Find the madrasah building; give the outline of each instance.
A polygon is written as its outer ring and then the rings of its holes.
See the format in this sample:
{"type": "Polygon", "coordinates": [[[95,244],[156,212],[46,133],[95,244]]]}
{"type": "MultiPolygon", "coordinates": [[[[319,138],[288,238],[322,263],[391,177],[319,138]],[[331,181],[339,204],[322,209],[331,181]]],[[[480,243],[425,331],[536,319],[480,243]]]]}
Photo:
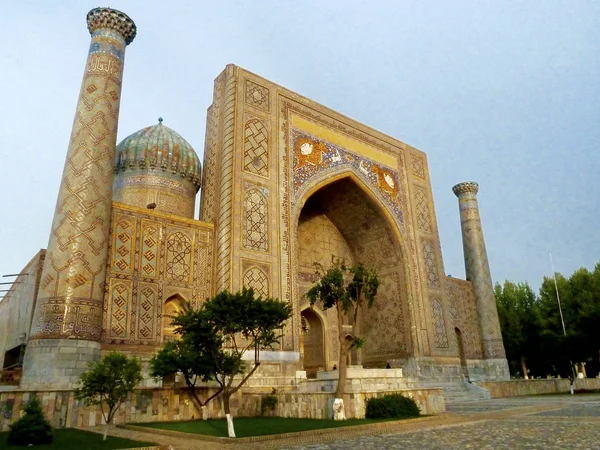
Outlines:
{"type": "Polygon", "coordinates": [[[115,349],[148,360],[173,333],[169,318],[186,304],[194,308],[219,291],[252,287],[257,294],[279,298],[293,304],[293,316],[285,326],[279,347],[264,352],[263,365],[253,378],[276,374],[283,383],[306,373],[309,379],[334,368],[339,358],[336,315],[309,304],[303,295],[316,280],[313,262],[329,263],[333,254],[349,264],[361,262],[378,270],[382,282],[375,304],[358,318],[367,341],[361,355],[349,355],[354,368],[401,368],[405,376],[425,381],[438,379],[505,380],[509,377],[477,202],[478,184],[469,181],[452,188],[458,199],[467,281],[445,276],[426,155],[421,151],[236,66],[228,65],[215,79],[213,100],[208,110],[203,164],[189,142],[160,120],[116,143],[125,52],[136,36],[136,25],[126,14],[107,8],[96,8],[86,16],[91,40],[47,249],[36,254],[16,278],[0,304],[0,368],[18,375],[21,389],[70,389],[88,363],[115,349]],[[194,217],[197,192],[201,192],[199,217],[194,217]]]}

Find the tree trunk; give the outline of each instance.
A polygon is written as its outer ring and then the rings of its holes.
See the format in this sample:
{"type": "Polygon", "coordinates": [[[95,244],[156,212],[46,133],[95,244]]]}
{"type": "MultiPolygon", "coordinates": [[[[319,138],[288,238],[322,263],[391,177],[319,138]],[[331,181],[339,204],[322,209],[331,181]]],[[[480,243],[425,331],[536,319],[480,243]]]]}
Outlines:
{"type": "Polygon", "coordinates": [[[347,377],[347,359],[348,349],[344,334],[343,323],[343,311],[341,302],[338,301],[337,306],[338,333],[338,337],[340,346],[340,354],[338,364],[338,385],[335,394],[336,398],[343,399],[343,395],[345,390],[345,385],[347,377]]]}
{"type": "Polygon", "coordinates": [[[106,441],[108,432],[109,424],[107,421],[104,426],[103,439],[103,441],[106,441]]]}
{"type": "Polygon", "coordinates": [[[521,364],[522,372],[523,370],[524,379],[529,379],[527,366],[526,364],[526,360],[524,356],[521,356],[520,360],[521,364]]]}
{"type": "Polygon", "coordinates": [[[230,412],[230,399],[231,393],[223,393],[223,401],[224,409],[226,416],[228,433],[228,437],[232,438],[236,438],[234,427],[233,420],[232,416],[230,412]]]}
{"type": "MultiPolygon", "coordinates": [[[[360,316],[359,310],[359,306],[357,304],[356,309],[354,316],[354,320],[353,329],[354,338],[361,337],[360,316]]],[[[357,366],[362,366],[362,348],[356,348],[356,360],[354,364],[359,365],[357,366]]]]}
{"type": "Polygon", "coordinates": [[[348,346],[346,342],[343,327],[343,310],[341,302],[339,300],[337,304],[338,335],[340,346],[340,355],[338,365],[338,384],[336,390],[334,404],[334,420],[345,420],[343,396],[345,391],[345,385],[347,377],[347,362],[348,346]]]}

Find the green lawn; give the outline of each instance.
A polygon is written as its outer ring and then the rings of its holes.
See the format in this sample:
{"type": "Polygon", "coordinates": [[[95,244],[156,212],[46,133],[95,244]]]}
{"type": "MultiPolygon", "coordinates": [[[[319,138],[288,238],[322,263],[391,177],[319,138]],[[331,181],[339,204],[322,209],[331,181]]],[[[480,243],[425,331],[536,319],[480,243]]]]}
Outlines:
{"type": "MultiPolygon", "coordinates": [[[[245,437],[286,433],[320,429],[342,427],[376,423],[398,419],[351,419],[343,421],[337,421],[326,419],[305,419],[270,417],[241,417],[234,419],[235,432],[237,437],[245,437]]],[[[199,420],[180,422],[139,423],[134,425],[154,428],[222,437],[227,437],[227,425],[225,419],[210,419],[205,421],[199,420]]]]}
{"type": "MultiPolygon", "coordinates": [[[[52,444],[35,446],[30,448],[40,449],[69,450],[109,450],[129,448],[149,446],[153,446],[158,444],[146,442],[140,442],[118,437],[114,437],[108,436],[106,441],[102,441],[102,435],[97,433],[88,432],[76,429],[58,429],[54,431],[54,439],[52,444]]],[[[23,450],[31,447],[13,446],[7,446],[8,432],[2,432],[0,435],[0,449],[18,449],[23,450]]]]}

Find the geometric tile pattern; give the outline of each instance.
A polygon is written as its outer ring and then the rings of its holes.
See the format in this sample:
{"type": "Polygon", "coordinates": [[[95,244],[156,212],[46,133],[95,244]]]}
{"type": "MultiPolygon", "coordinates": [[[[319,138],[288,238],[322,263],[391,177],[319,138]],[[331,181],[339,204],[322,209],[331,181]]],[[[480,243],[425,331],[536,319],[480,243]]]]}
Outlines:
{"type": "Polygon", "coordinates": [[[268,177],[268,133],[266,128],[262,122],[257,119],[251,119],[245,124],[244,149],[244,170],[264,177],[268,177]]]}
{"type": "Polygon", "coordinates": [[[452,321],[452,326],[460,330],[463,341],[463,347],[466,359],[480,359],[483,357],[482,344],[476,307],[476,302],[472,282],[449,277],[445,280],[446,292],[446,297],[449,303],[450,316],[452,321]]]}
{"type": "Polygon", "coordinates": [[[134,247],[135,223],[131,221],[131,219],[125,216],[118,217],[113,229],[113,245],[115,250],[113,252],[114,260],[112,270],[117,273],[123,273],[128,274],[133,272],[133,262],[132,258],[134,253],[134,247]]]}
{"type": "Polygon", "coordinates": [[[162,306],[167,298],[173,298],[178,294],[188,299],[191,306],[197,308],[212,292],[211,278],[213,271],[213,228],[207,225],[175,216],[159,215],[131,206],[114,204],[112,223],[116,225],[119,219],[125,218],[134,225],[135,232],[131,240],[135,242],[132,260],[133,274],[124,274],[113,270],[115,247],[111,247],[111,254],[107,266],[109,273],[105,295],[103,321],[101,328],[103,333],[102,342],[107,344],[142,345],[160,345],[162,341],[162,306]],[[126,338],[120,330],[124,326],[122,315],[117,309],[122,308],[120,299],[113,297],[114,287],[121,284],[127,287],[129,298],[127,306],[126,338]]]}
{"type": "Polygon", "coordinates": [[[426,232],[431,232],[431,221],[429,211],[427,195],[425,189],[420,187],[415,187],[415,195],[417,218],[417,226],[419,230],[426,232]]]}
{"type": "Polygon", "coordinates": [[[425,179],[425,171],[424,166],[423,159],[414,155],[411,155],[411,163],[412,175],[418,177],[422,179],[425,179]]]}
{"type": "Polygon", "coordinates": [[[221,139],[218,158],[220,170],[218,180],[220,186],[218,196],[219,202],[216,208],[218,212],[217,218],[215,222],[217,233],[215,237],[216,247],[216,261],[214,287],[218,291],[230,288],[231,280],[231,263],[232,216],[234,196],[233,188],[234,176],[233,167],[234,163],[236,103],[238,90],[233,67],[228,66],[225,72],[222,115],[223,119],[221,126],[221,139]]]}
{"type": "Polygon", "coordinates": [[[424,240],[423,243],[423,255],[427,274],[427,278],[428,286],[432,288],[439,288],[440,284],[434,250],[432,243],[430,241],[424,240]]]}
{"type": "Polygon", "coordinates": [[[156,287],[149,284],[142,287],[139,291],[139,300],[137,332],[137,338],[141,340],[151,340],[155,334],[154,323],[156,310],[157,296],[156,287]]]}
{"type": "Polygon", "coordinates": [[[407,314],[405,297],[401,293],[400,275],[397,271],[390,273],[379,273],[381,283],[374,304],[371,308],[364,307],[363,312],[365,319],[363,323],[363,335],[366,336],[366,341],[364,353],[370,356],[376,356],[393,355],[397,357],[408,355],[409,330],[407,325],[411,322],[406,320],[407,314]]]}
{"type": "Polygon", "coordinates": [[[443,309],[441,303],[436,297],[431,300],[431,307],[433,318],[433,323],[434,327],[433,330],[437,349],[438,348],[448,348],[448,342],[446,330],[443,313],[443,309]]]}
{"type": "Polygon", "coordinates": [[[181,232],[175,232],[168,237],[166,245],[167,246],[166,271],[167,278],[177,281],[186,281],[190,279],[192,245],[191,241],[186,235],[181,232]]]}
{"type": "Polygon", "coordinates": [[[246,80],[245,99],[246,104],[256,107],[268,112],[269,110],[269,91],[268,89],[253,82],[249,80],[246,80]]]}
{"type": "Polygon", "coordinates": [[[140,257],[141,255],[140,270],[142,277],[149,278],[157,278],[158,274],[159,240],[159,232],[154,222],[142,220],[141,246],[140,257]]]}
{"type": "Polygon", "coordinates": [[[268,251],[268,209],[267,200],[260,188],[253,188],[246,191],[244,195],[244,206],[242,244],[246,248],[259,251],[268,251]]]}
{"type": "Polygon", "coordinates": [[[256,267],[252,267],[244,273],[243,280],[243,285],[248,288],[252,288],[256,296],[269,297],[269,281],[267,275],[260,268],[256,267]]]}
{"type": "MultiPolygon", "coordinates": [[[[125,45],[125,40],[118,32],[103,28],[93,33],[67,154],[47,250],[42,279],[55,281],[41,285],[32,325],[31,338],[71,338],[99,340],[102,330],[102,318],[105,276],[110,235],[113,171],[125,45]]],[[[121,259],[123,267],[131,264],[126,255],[121,259]]],[[[125,244],[123,252],[130,252],[125,244]]]]}
{"type": "Polygon", "coordinates": [[[123,283],[116,283],[111,286],[111,311],[110,334],[110,338],[119,338],[124,339],[128,337],[128,315],[130,300],[130,289],[123,283]]]}

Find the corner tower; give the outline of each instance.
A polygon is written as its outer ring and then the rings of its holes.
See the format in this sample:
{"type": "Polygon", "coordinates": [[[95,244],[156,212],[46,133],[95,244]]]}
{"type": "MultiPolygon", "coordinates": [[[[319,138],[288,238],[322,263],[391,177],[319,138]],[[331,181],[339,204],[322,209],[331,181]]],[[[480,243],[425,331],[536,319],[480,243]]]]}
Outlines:
{"type": "Polygon", "coordinates": [[[125,13],[109,8],[95,8],[88,13],[87,20],[91,41],[56,206],[28,344],[24,362],[23,387],[32,386],[50,388],[70,387],[91,360],[99,356],[102,321],[105,277],[109,240],[112,200],[113,173],[125,50],[136,36],[136,25],[125,13]]]}
{"type": "Polygon", "coordinates": [[[480,328],[483,356],[484,360],[499,360],[498,365],[499,372],[505,371],[508,378],[508,369],[496,305],[492,282],[476,195],[479,189],[478,183],[472,182],[462,182],[453,187],[454,194],[458,196],[465,265],[466,279],[472,282],[476,305],[477,314],[480,328]]]}

